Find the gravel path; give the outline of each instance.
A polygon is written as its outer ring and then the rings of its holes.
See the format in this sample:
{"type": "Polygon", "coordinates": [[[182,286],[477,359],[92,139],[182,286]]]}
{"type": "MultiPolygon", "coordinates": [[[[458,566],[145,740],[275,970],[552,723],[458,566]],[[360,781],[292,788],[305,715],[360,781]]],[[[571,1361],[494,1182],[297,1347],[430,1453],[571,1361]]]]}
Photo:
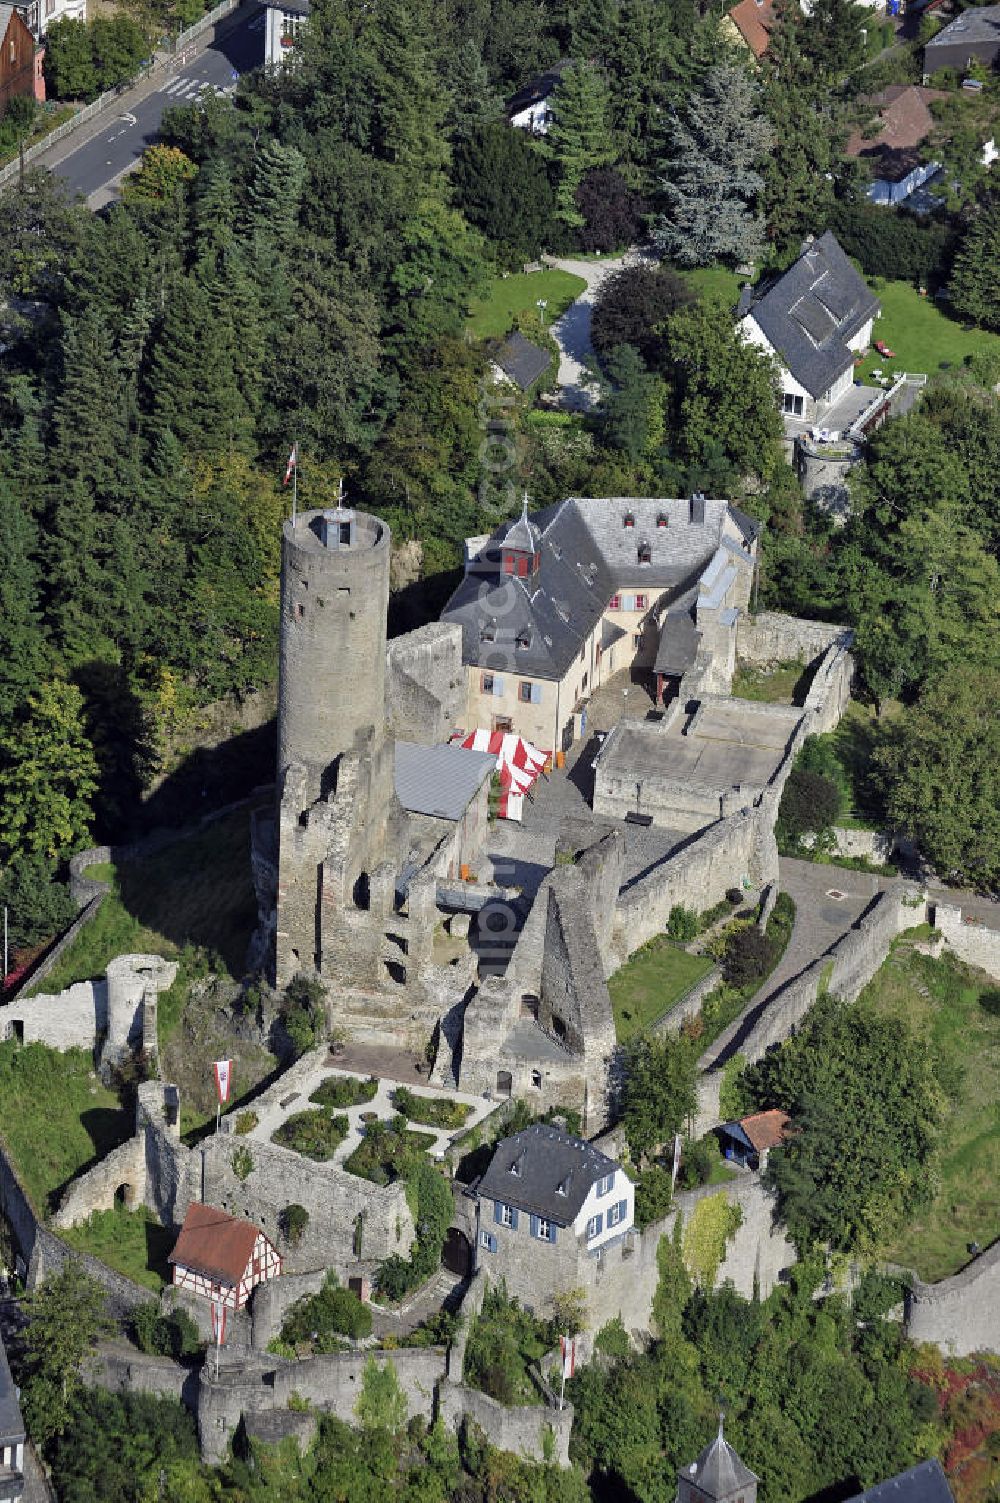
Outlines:
{"type": "Polygon", "coordinates": [[[590,379],[583,363],[594,354],[591,339],[591,317],[595,297],[605,279],[625,265],[646,258],[648,254],[633,248],[618,257],[591,261],[568,258],[545,257],[546,264],[584,279],[587,287],[552,327],[552,333],[559,346],[560,358],[557,382],[561,390],[561,406],[576,411],[587,411],[595,405],[599,394],[595,384],[590,379]]]}

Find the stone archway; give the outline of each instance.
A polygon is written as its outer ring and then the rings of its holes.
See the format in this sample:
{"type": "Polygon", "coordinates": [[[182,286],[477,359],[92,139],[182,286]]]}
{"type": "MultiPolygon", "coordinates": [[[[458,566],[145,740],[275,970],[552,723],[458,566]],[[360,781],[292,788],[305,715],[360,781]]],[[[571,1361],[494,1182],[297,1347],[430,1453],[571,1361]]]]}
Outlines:
{"type": "Polygon", "coordinates": [[[472,1273],[472,1247],[468,1237],[459,1228],[451,1227],[447,1231],[442,1251],[442,1267],[464,1278],[472,1273]]]}
{"type": "Polygon", "coordinates": [[[496,1090],[497,1095],[504,1099],[508,1099],[512,1096],[513,1086],[512,1072],[502,1070],[497,1073],[496,1090]]]}
{"type": "Polygon", "coordinates": [[[116,1189],[114,1195],[114,1205],[123,1207],[128,1210],[132,1210],[137,1202],[137,1195],[135,1187],[127,1182],[122,1182],[116,1189]]]}

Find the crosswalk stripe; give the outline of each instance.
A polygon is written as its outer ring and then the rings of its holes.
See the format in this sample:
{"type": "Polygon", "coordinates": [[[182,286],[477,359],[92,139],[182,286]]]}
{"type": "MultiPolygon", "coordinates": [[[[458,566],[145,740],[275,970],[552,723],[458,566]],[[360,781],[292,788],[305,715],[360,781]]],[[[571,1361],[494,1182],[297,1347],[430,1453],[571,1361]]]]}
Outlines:
{"type": "Polygon", "coordinates": [[[173,80],[170,84],[165,87],[164,92],[168,94],[178,93],[183,86],[185,81],[179,78],[173,80]]]}

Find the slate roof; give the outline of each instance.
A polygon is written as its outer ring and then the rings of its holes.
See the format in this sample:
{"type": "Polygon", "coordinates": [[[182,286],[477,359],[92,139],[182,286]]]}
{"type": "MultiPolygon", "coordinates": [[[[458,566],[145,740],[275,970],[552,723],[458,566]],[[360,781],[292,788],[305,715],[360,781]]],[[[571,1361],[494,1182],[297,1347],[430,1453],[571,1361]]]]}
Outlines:
{"type": "Polygon", "coordinates": [[[751,1485],[758,1480],[724,1438],[721,1416],[718,1433],[711,1443],[705,1448],[696,1460],[678,1473],[680,1477],[692,1484],[704,1495],[713,1500],[726,1498],[751,1485]]]}
{"type": "Polygon", "coordinates": [[[506,376],[517,385],[521,391],[527,391],[545,372],[551,364],[552,355],[529,340],[518,330],[513,330],[493,354],[493,359],[506,376]]]}
{"type": "Polygon", "coordinates": [[[251,1258],[259,1229],[250,1222],[230,1216],[222,1210],[201,1203],[191,1202],[178,1238],[167,1262],[190,1268],[213,1280],[230,1285],[239,1285],[251,1258]]]}
{"type": "Polygon", "coordinates": [[[654,671],[672,676],[682,676],[694,663],[701,638],[691,614],[690,602],[683,608],[669,611],[663,622],[658,649],[654,664],[654,671]]]}
{"type": "Polygon", "coordinates": [[[17,1394],[8,1363],[2,1339],[0,1337],[0,1445],[15,1445],[25,1440],[26,1432],[18,1401],[17,1394]]]}
{"type": "Polygon", "coordinates": [[[937,49],[946,48],[965,43],[992,44],[1000,51],[1000,4],[988,6],[972,5],[939,31],[925,46],[925,64],[933,60],[937,49]]]}
{"type": "Polygon", "coordinates": [[[665,593],[673,597],[691,588],[719,547],[728,516],[748,543],[756,536],[757,524],[725,500],[618,498],[570,498],[533,514],[531,522],[539,531],[540,571],[526,580],[501,574],[502,545],[510,535],[516,544],[522,519],[504,523],[487,542],[442,612],[441,621],[459,623],[463,630],[463,662],[502,672],[551,680],[562,678],[606,609],[612,594],[624,590],[645,592],[650,609],[665,593]],[[650,563],[638,563],[638,544],[649,543],[650,563]],[[633,527],[623,525],[627,513],[633,517],[633,527]]]}
{"type": "Polygon", "coordinates": [[[848,259],[833,234],[829,231],[807,246],[792,267],[760,293],[741,297],[739,314],[749,312],[796,381],[814,398],[821,397],[852,364],[854,357],[847,343],[879,309],[878,301],[848,259]]]}
{"type": "Polygon", "coordinates": [[[921,1462],[900,1474],[875,1485],[851,1499],[847,1503],[953,1503],[953,1496],[939,1462],[932,1459],[921,1462]]]}
{"type": "Polygon", "coordinates": [[[757,59],[761,58],[767,50],[770,40],[770,35],[777,21],[777,17],[772,0],[741,0],[727,12],[742,37],[757,59]]]}
{"type": "Polygon", "coordinates": [[[561,59],[546,71],[532,79],[508,99],[505,112],[510,119],[520,113],[531,105],[542,101],[552,94],[559,83],[563,74],[571,65],[573,59],[561,59]]]}
{"type": "Polygon", "coordinates": [[[476,1188],[481,1197],[511,1205],[520,1210],[542,1216],[559,1226],[569,1226],[579,1213],[593,1184],[620,1168],[617,1164],[587,1142],[546,1124],[535,1124],[497,1144],[492,1161],[476,1188]],[[510,1172],[513,1163],[518,1163],[519,1171],[516,1175],[510,1172]]]}
{"type": "Polygon", "coordinates": [[[396,795],[406,811],[459,821],[485,781],[496,768],[496,757],[490,754],[472,751],[453,744],[425,746],[399,740],[395,744],[394,782],[396,795]]]}
{"type": "Polygon", "coordinates": [[[919,147],[932,130],[934,122],[929,106],[934,100],[946,97],[944,92],[913,85],[892,85],[861,101],[880,116],[881,128],[877,136],[867,138],[858,130],[852,134],[845,148],[845,155],[870,161],[874,176],[886,181],[899,182],[921,163],[919,147]]]}

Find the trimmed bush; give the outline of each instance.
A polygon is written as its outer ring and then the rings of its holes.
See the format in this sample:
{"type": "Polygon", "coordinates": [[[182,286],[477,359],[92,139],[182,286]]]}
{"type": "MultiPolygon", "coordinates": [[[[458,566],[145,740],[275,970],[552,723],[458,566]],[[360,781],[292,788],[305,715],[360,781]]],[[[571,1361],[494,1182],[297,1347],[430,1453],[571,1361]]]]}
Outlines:
{"type": "Polygon", "coordinates": [[[431,1098],[415,1095],[403,1085],[393,1091],[393,1103],[397,1111],[410,1121],[443,1129],[456,1129],[462,1127],[472,1111],[471,1105],[443,1097],[431,1098]]]}
{"type": "Polygon", "coordinates": [[[331,1109],[342,1109],[367,1103],[373,1100],[378,1090],[379,1082],[377,1078],[372,1077],[366,1080],[348,1076],[329,1076],[309,1097],[310,1101],[331,1109]]]}
{"type": "Polygon", "coordinates": [[[331,1159],[339,1145],[347,1135],[348,1119],[342,1115],[332,1116],[324,1108],[294,1113],[273,1134],[272,1141],[281,1146],[290,1148],[315,1161],[322,1162],[331,1159]]]}

